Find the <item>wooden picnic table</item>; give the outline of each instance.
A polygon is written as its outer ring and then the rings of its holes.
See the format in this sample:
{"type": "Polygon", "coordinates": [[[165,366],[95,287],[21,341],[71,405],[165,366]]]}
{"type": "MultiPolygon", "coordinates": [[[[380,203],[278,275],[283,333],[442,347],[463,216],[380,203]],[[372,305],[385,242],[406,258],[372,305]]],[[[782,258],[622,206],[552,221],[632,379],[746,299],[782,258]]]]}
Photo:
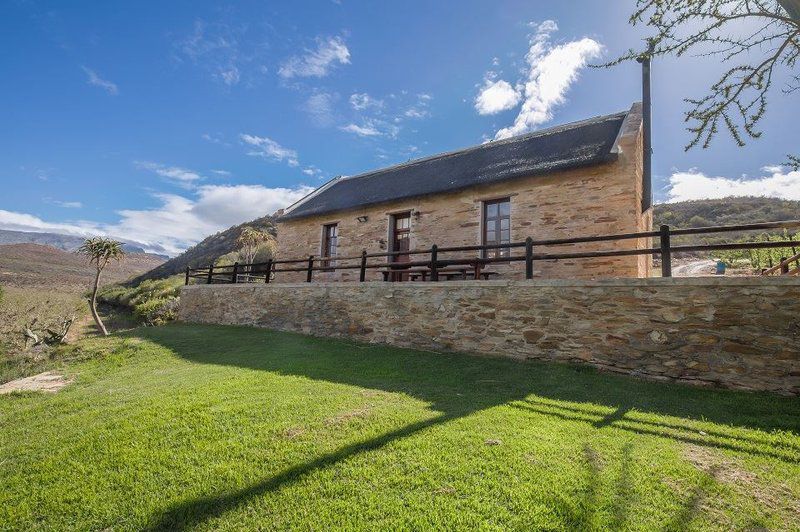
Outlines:
{"type": "MultiPolygon", "coordinates": [[[[483,270],[484,262],[477,258],[468,265],[462,266],[451,266],[438,269],[437,274],[447,280],[455,278],[460,278],[465,280],[471,278],[478,280],[482,278],[486,280],[493,276],[500,275],[496,272],[483,270]]],[[[424,282],[428,280],[431,274],[431,269],[428,267],[414,267],[404,266],[403,263],[391,263],[386,268],[378,270],[382,273],[384,281],[389,281],[391,276],[397,277],[406,276],[412,281],[420,279],[424,282]]]]}

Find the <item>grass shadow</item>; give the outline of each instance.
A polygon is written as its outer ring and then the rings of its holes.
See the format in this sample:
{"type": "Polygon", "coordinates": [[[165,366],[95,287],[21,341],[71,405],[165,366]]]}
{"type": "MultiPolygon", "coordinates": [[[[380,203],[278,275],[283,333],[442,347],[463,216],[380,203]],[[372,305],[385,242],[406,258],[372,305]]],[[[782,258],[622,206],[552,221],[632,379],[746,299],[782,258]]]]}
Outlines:
{"type": "MultiPolygon", "coordinates": [[[[597,428],[612,427],[698,444],[757,453],[755,441],[751,447],[742,433],[727,439],[723,430],[712,441],[692,434],[692,429],[677,422],[673,426],[653,427],[630,417],[629,412],[636,411],[710,422],[737,428],[800,433],[800,399],[769,395],[693,388],[641,381],[633,378],[604,374],[588,368],[550,363],[522,363],[505,359],[425,352],[382,346],[375,346],[244,327],[203,326],[175,324],[167,327],[138,329],[129,333],[160,344],[184,359],[196,363],[233,366],[393,392],[401,392],[425,401],[440,415],[432,419],[410,424],[374,438],[350,445],[311,461],[292,467],[277,475],[239,491],[187,501],[154,518],[151,529],[183,529],[219,515],[253,498],[291,483],[317,470],[326,468],[355,455],[384,447],[393,441],[474,412],[501,405],[590,424],[597,428]],[[585,409],[560,404],[555,407],[547,401],[587,405],[585,409]]],[[[796,454],[789,448],[770,457],[797,462],[796,454]]],[[[615,520],[623,524],[627,518],[623,500],[615,511],[615,520]]],[[[629,472],[623,471],[619,486],[626,497],[629,472]]],[[[591,521],[591,515],[575,516],[582,522],[591,521]]],[[[587,463],[592,466],[591,453],[587,451],[587,463]]],[[[590,467],[589,476],[598,472],[590,467]]]]}

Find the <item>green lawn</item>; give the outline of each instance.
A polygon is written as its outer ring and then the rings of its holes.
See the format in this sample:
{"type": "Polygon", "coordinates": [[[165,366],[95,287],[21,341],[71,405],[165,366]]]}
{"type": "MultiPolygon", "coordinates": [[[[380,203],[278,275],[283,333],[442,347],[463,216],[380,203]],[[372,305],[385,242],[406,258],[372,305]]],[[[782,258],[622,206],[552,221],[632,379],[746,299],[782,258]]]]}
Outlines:
{"type": "Polygon", "coordinates": [[[574,367],[369,346],[247,328],[175,325],[135,330],[123,336],[86,340],[76,348],[92,360],[68,366],[76,382],[56,395],[30,394],[0,397],[0,529],[333,529],[636,529],[797,529],[800,523],[800,400],[767,395],[705,390],[645,382],[574,367]]]}

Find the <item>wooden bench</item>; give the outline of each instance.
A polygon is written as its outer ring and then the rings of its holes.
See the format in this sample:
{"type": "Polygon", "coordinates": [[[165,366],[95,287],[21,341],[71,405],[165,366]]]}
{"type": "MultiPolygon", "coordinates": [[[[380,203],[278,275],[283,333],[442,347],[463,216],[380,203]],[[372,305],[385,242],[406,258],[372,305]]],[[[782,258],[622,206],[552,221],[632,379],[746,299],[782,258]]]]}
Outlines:
{"type": "MultiPolygon", "coordinates": [[[[399,267],[392,267],[377,270],[383,275],[383,281],[388,282],[393,275],[396,279],[404,277],[411,281],[430,281],[431,269],[426,267],[405,268],[399,267]]],[[[475,271],[473,267],[466,266],[464,267],[454,267],[442,268],[438,270],[438,275],[440,279],[448,280],[455,279],[475,279],[475,271]]],[[[492,271],[478,270],[478,279],[482,278],[487,280],[494,276],[500,275],[496,272],[492,271]]]]}

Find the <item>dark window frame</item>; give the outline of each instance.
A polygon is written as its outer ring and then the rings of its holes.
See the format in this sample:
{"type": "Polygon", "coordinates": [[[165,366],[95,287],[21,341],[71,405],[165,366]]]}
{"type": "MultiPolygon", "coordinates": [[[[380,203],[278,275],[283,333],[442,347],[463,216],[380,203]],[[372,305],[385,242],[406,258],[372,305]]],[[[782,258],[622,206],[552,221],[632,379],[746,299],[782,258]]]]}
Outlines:
{"type": "MultiPolygon", "coordinates": [[[[339,233],[338,228],[338,222],[326,224],[322,225],[322,230],[321,253],[323,257],[336,257],[338,250],[338,237],[339,233]],[[333,230],[333,234],[331,234],[331,230],[333,230]]],[[[321,266],[325,268],[331,267],[335,264],[333,260],[323,260],[321,266]]]]}
{"type": "MultiPolygon", "coordinates": [[[[482,201],[482,210],[481,214],[482,218],[481,229],[481,245],[490,245],[511,243],[511,197],[502,197],[494,199],[482,201]],[[502,221],[507,220],[507,224],[508,238],[504,239],[502,237],[503,227],[502,221]],[[489,217],[489,209],[493,206],[497,206],[497,215],[489,217]],[[502,204],[508,204],[508,214],[502,214],[502,204]],[[489,222],[492,222],[494,228],[490,232],[489,227],[489,222]]],[[[501,249],[483,250],[481,254],[483,258],[491,258],[506,257],[510,256],[510,248],[499,248],[501,249]]]]}
{"type": "MultiPolygon", "coordinates": [[[[409,211],[402,211],[390,214],[390,220],[389,227],[390,231],[389,248],[389,252],[407,251],[411,251],[411,230],[413,213],[410,209],[409,211]],[[397,237],[402,235],[406,250],[402,250],[396,249],[401,240],[397,237]],[[401,219],[407,227],[399,228],[397,222],[401,219]]],[[[406,262],[410,261],[410,254],[392,255],[387,256],[387,263],[391,263],[406,262]]],[[[408,274],[401,272],[393,272],[391,281],[408,281],[408,274]]]]}

